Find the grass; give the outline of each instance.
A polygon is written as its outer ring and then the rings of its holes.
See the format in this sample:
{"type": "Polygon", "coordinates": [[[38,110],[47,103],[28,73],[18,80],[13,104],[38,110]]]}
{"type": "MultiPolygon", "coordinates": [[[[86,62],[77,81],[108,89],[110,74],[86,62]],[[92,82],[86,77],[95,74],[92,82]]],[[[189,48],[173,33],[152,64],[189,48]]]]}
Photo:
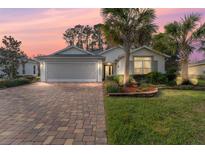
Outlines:
{"type": "Polygon", "coordinates": [[[205,86],[205,80],[203,79],[199,79],[198,81],[198,85],[201,86],[205,86]]]}
{"type": "Polygon", "coordinates": [[[205,91],[179,90],[162,90],[160,95],[158,97],[150,98],[119,97],[105,97],[106,120],[107,124],[108,134],[108,143],[111,144],[205,144],[205,91]]]}

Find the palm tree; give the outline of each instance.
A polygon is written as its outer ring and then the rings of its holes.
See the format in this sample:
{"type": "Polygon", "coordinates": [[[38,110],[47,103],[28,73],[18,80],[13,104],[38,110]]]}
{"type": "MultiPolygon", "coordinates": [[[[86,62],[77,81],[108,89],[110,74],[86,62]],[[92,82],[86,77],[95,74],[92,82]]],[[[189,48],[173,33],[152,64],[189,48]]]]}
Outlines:
{"type": "Polygon", "coordinates": [[[169,24],[165,26],[165,32],[169,37],[171,39],[175,42],[177,50],[176,53],[178,53],[179,62],[181,70],[181,75],[183,80],[186,81],[188,80],[188,71],[189,55],[193,52],[196,47],[194,47],[195,42],[196,43],[198,43],[202,50],[203,48],[203,44],[205,37],[205,23],[204,23],[200,25],[200,22],[201,18],[200,14],[193,13],[189,15],[185,15],[180,21],[174,21],[173,23],[169,23],[169,24]]]}
{"type": "Polygon", "coordinates": [[[105,8],[103,9],[102,10],[102,15],[104,19],[105,24],[104,29],[106,36],[109,41],[114,43],[116,44],[120,44],[124,47],[125,53],[125,65],[124,82],[125,86],[128,83],[129,79],[129,63],[130,51],[132,47],[135,47],[140,45],[149,43],[151,41],[151,37],[152,33],[156,32],[157,27],[153,22],[155,18],[155,13],[154,9],[150,9],[130,8],[105,8]],[[143,42],[140,41],[143,40],[143,42]]]}

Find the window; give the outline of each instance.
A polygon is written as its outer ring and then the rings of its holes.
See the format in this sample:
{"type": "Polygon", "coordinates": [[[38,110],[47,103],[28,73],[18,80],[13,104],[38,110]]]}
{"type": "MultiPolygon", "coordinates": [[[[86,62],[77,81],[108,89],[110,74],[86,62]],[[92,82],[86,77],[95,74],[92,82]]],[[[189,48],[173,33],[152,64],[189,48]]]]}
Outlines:
{"type": "Polygon", "coordinates": [[[33,74],[36,74],[36,67],[37,66],[33,65],[33,74]]]}
{"type": "Polygon", "coordinates": [[[151,72],[152,70],[152,58],[150,57],[134,57],[134,73],[137,74],[147,74],[151,72]]]}

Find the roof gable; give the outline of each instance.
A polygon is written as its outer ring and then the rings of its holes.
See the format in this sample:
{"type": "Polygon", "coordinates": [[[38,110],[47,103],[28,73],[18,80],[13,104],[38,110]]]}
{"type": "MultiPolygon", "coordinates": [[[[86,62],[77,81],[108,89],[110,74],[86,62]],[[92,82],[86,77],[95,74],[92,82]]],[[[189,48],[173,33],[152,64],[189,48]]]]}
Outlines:
{"type": "Polygon", "coordinates": [[[51,53],[52,56],[57,55],[62,55],[60,56],[66,55],[64,56],[73,55],[94,55],[94,54],[82,49],[75,46],[70,46],[72,47],[67,47],[52,54],[51,53]]]}
{"type": "Polygon", "coordinates": [[[170,57],[170,56],[162,53],[151,48],[147,46],[144,46],[140,47],[136,49],[135,49],[130,53],[132,54],[143,49],[145,49],[149,51],[157,54],[165,57],[170,57]]]}
{"type": "Polygon", "coordinates": [[[48,55],[35,57],[36,60],[40,60],[53,58],[91,58],[104,59],[104,57],[99,55],[97,55],[88,51],[82,49],[75,46],[70,46],[72,47],[67,47],[61,50],[57,51],[52,54],[48,55]]]}
{"type": "Polygon", "coordinates": [[[118,46],[111,48],[108,49],[100,53],[99,54],[99,55],[103,55],[104,53],[111,52],[114,50],[120,48],[118,49],[123,49],[124,51],[124,48],[123,47],[119,45],[120,46],[118,46]]]}

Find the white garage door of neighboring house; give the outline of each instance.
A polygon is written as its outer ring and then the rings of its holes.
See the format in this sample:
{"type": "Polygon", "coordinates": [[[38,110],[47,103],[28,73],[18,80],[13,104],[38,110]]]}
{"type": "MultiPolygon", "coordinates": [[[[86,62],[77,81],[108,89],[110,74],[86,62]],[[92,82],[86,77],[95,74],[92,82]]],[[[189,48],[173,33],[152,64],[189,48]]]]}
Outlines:
{"type": "Polygon", "coordinates": [[[51,62],[53,63],[47,63],[47,68],[46,73],[47,71],[47,75],[46,77],[48,82],[69,82],[96,82],[98,78],[97,63],[95,62],[75,62],[55,63],[51,62]]]}

